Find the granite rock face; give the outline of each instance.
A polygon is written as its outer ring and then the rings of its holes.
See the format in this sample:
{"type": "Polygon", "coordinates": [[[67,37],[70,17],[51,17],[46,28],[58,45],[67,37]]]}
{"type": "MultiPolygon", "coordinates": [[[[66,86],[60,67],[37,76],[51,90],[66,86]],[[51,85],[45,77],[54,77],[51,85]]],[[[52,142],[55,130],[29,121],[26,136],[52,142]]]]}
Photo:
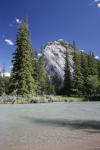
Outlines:
{"type": "Polygon", "coordinates": [[[57,86],[60,88],[63,86],[64,76],[64,71],[65,59],[65,55],[66,51],[67,51],[69,55],[69,59],[71,72],[73,72],[73,58],[72,54],[74,51],[71,45],[64,41],[65,40],[59,39],[61,40],[57,40],[52,42],[48,42],[47,45],[44,46],[43,53],[45,65],[46,70],[50,80],[57,86]]]}

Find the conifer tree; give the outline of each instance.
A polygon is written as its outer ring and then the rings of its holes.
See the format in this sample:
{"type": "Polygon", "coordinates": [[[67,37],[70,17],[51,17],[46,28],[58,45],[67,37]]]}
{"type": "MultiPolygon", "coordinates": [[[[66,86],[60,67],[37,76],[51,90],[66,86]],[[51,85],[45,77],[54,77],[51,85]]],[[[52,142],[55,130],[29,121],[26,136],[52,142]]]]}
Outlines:
{"type": "Polygon", "coordinates": [[[97,61],[98,67],[98,76],[100,80],[100,60],[97,61]]]}
{"type": "Polygon", "coordinates": [[[83,95],[86,95],[86,92],[88,87],[87,83],[88,77],[88,63],[87,54],[86,54],[82,52],[81,52],[80,56],[81,62],[81,73],[83,77],[83,81],[82,92],[83,95]]]}
{"type": "Polygon", "coordinates": [[[86,54],[82,52],[81,52],[80,56],[81,66],[81,72],[84,77],[87,77],[88,75],[88,65],[87,54],[86,54]]]}
{"type": "Polygon", "coordinates": [[[32,48],[30,43],[28,27],[28,20],[26,17],[25,19],[21,21],[20,27],[18,32],[17,35],[16,46],[16,50],[14,54],[13,55],[13,61],[12,59],[13,68],[11,73],[10,86],[10,92],[12,92],[17,91],[15,92],[19,95],[25,96],[24,95],[30,94],[34,94],[35,92],[36,86],[35,81],[33,77],[34,72],[33,65],[33,59],[32,48]]]}
{"type": "Polygon", "coordinates": [[[73,40],[72,46],[74,50],[75,53],[77,50],[76,42],[74,41],[73,40]]]}
{"type": "Polygon", "coordinates": [[[44,67],[43,57],[40,57],[37,63],[37,83],[38,87],[37,85],[38,90],[38,94],[44,94],[46,89],[46,75],[44,67]]]}
{"type": "Polygon", "coordinates": [[[2,71],[0,73],[0,95],[7,94],[8,94],[8,90],[9,82],[9,76],[8,78],[5,74],[6,72],[5,65],[3,65],[2,71]]]}
{"type": "Polygon", "coordinates": [[[65,64],[64,72],[65,70],[64,79],[64,95],[71,96],[72,90],[72,80],[71,76],[70,67],[69,60],[68,53],[66,50],[65,64]]]}
{"type": "Polygon", "coordinates": [[[54,90],[53,92],[54,88],[53,90],[53,85],[51,84],[49,80],[45,69],[43,56],[41,56],[38,60],[36,66],[37,70],[36,68],[37,76],[37,80],[36,78],[37,86],[37,93],[42,95],[43,94],[54,94],[54,90]]]}
{"type": "Polygon", "coordinates": [[[82,94],[83,84],[83,77],[81,71],[81,62],[80,53],[77,48],[75,43],[73,46],[74,51],[73,56],[73,60],[74,64],[73,67],[74,71],[73,76],[73,88],[74,92],[80,96],[82,94]]]}
{"type": "Polygon", "coordinates": [[[6,83],[6,79],[5,74],[6,70],[5,69],[5,65],[3,63],[2,74],[2,89],[3,91],[1,92],[6,93],[6,85],[7,87],[6,83]]]}
{"type": "Polygon", "coordinates": [[[2,75],[0,71],[0,73],[0,97],[3,93],[3,86],[2,75]]]}
{"type": "Polygon", "coordinates": [[[88,57],[88,75],[97,75],[98,73],[97,61],[96,60],[94,57],[94,56],[93,52],[89,52],[88,57]]]}
{"type": "Polygon", "coordinates": [[[97,77],[98,77],[98,64],[97,60],[96,60],[94,55],[93,52],[89,52],[88,54],[83,53],[83,55],[81,52],[81,72],[83,76],[84,81],[83,88],[83,95],[88,96],[89,94],[89,96],[95,93],[97,93],[95,92],[99,90],[96,88],[97,89],[92,88],[95,86],[93,85],[97,85],[98,87],[99,81],[97,77]],[[96,81],[96,83],[93,82],[96,81]],[[98,81],[98,85],[97,83],[98,81]]]}

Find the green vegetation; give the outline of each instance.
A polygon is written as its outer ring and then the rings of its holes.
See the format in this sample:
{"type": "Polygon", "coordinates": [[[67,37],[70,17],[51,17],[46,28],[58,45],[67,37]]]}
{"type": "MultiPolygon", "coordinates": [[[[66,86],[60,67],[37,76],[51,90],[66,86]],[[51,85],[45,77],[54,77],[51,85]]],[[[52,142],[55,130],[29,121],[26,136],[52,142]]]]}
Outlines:
{"type": "Polygon", "coordinates": [[[68,64],[68,57],[66,57],[67,67],[65,62],[65,69],[66,67],[65,73],[64,88],[65,86],[64,90],[67,86],[67,89],[65,93],[65,95],[68,95],[68,91],[71,91],[70,96],[77,96],[91,97],[100,97],[100,61],[95,59],[93,53],[91,52],[87,53],[89,54],[82,53],[84,52],[79,52],[76,46],[75,41],[73,44],[74,51],[73,55],[74,67],[74,72],[70,77],[68,64]],[[72,88],[72,93],[71,90],[71,86],[72,88]],[[70,85],[69,87],[69,83],[70,81],[70,85]],[[67,76],[66,74],[67,72],[67,76]],[[69,76],[70,78],[69,80],[69,76]],[[72,81],[71,80],[72,78],[72,81]],[[71,84],[72,83],[72,86],[71,84]]]}
{"type": "MultiPolygon", "coordinates": [[[[56,88],[49,79],[47,73],[45,69],[44,61],[44,57],[42,56],[38,57],[33,50],[31,45],[30,40],[28,25],[28,20],[27,18],[23,20],[22,19],[17,35],[16,46],[16,50],[13,56],[12,62],[13,66],[11,73],[11,77],[9,77],[9,78],[5,76],[5,66],[3,66],[3,68],[0,74],[0,103],[32,103],[51,102],[64,101],[62,102],[73,101],[96,100],[100,100],[100,60],[96,60],[93,53],[91,51],[87,54],[78,50],[74,41],[72,45],[71,45],[74,51],[72,55],[73,55],[73,71],[71,71],[70,63],[69,58],[69,54],[66,50],[65,64],[64,71],[65,71],[63,88],[61,89],[60,89],[63,96],[57,96],[56,89],[55,91],[56,88]],[[50,96],[45,96],[48,95],[50,96]]],[[[64,42],[60,44],[64,45],[64,42]]]]}
{"type": "Polygon", "coordinates": [[[26,19],[21,22],[19,30],[17,35],[16,48],[17,46],[15,53],[14,52],[13,57],[12,64],[13,62],[13,67],[10,80],[10,90],[9,92],[11,93],[15,91],[16,91],[16,94],[21,95],[33,94],[35,92],[36,86],[35,81],[33,77],[34,72],[33,67],[33,61],[32,48],[30,43],[28,27],[28,20],[26,19]]]}
{"type": "Polygon", "coordinates": [[[9,93],[10,95],[14,95],[14,94],[23,96],[32,95],[41,95],[45,94],[54,93],[54,89],[49,80],[47,74],[45,70],[43,57],[42,56],[38,58],[38,57],[35,56],[35,52],[33,52],[30,41],[28,27],[28,22],[27,18],[23,20],[22,20],[17,36],[16,46],[16,50],[14,54],[13,53],[13,58],[12,62],[13,64],[13,68],[11,74],[9,85],[9,93]]]}
{"type": "Polygon", "coordinates": [[[37,89],[36,94],[39,95],[45,95],[43,94],[47,95],[51,94],[55,94],[54,88],[52,84],[50,82],[47,75],[44,64],[44,59],[42,55],[40,58],[39,56],[39,58],[34,61],[36,61],[35,64],[35,72],[36,74],[35,78],[36,76],[35,80],[37,84],[37,89]]]}
{"type": "Polygon", "coordinates": [[[5,66],[3,64],[3,68],[1,73],[0,71],[0,96],[2,96],[4,94],[8,94],[9,84],[9,77],[6,77],[5,74],[5,66]]]}
{"type": "Polygon", "coordinates": [[[41,103],[45,103],[60,102],[81,102],[86,100],[88,100],[83,98],[85,97],[74,97],[60,96],[46,95],[30,96],[32,95],[24,96],[14,96],[6,95],[2,95],[0,98],[0,104],[26,104],[41,103]]]}
{"type": "Polygon", "coordinates": [[[69,96],[71,96],[72,90],[72,79],[70,70],[69,59],[67,51],[66,54],[65,61],[65,65],[64,72],[65,70],[64,83],[64,88],[63,86],[64,91],[63,94],[69,96]]]}

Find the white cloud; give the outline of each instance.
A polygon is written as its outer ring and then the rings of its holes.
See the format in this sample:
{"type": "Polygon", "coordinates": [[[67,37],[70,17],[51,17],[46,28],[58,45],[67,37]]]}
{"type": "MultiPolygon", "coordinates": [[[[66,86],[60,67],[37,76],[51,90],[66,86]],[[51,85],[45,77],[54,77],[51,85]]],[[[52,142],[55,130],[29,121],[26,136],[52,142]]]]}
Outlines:
{"type": "MultiPolygon", "coordinates": [[[[10,77],[10,73],[9,72],[5,72],[5,74],[3,74],[7,77],[10,77]]],[[[2,74],[1,74],[2,76],[4,75],[2,74]]]]}
{"type": "Polygon", "coordinates": [[[8,77],[10,77],[10,73],[9,72],[5,72],[5,76],[8,77]]]}
{"type": "Polygon", "coordinates": [[[16,18],[16,23],[18,24],[22,23],[21,22],[19,18],[16,18]]]}
{"type": "Polygon", "coordinates": [[[94,0],[95,3],[99,2],[100,0],[94,0]]]}
{"type": "Polygon", "coordinates": [[[97,7],[100,8],[100,3],[99,4],[98,2],[97,7]]]}
{"type": "Polygon", "coordinates": [[[90,4],[91,6],[96,3],[98,8],[98,2],[99,4],[100,0],[92,0],[92,2],[90,4]]]}
{"type": "Polygon", "coordinates": [[[11,69],[14,67],[12,66],[8,67],[11,69]]]}
{"type": "Polygon", "coordinates": [[[95,59],[99,59],[99,56],[95,56],[95,59]]]}
{"type": "Polygon", "coordinates": [[[9,45],[13,46],[14,45],[13,41],[9,39],[6,39],[4,40],[7,45],[9,45]]]}
{"type": "Polygon", "coordinates": [[[42,55],[42,53],[38,53],[38,57],[41,57],[42,55]]]}
{"type": "Polygon", "coordinates": [[[81,52],[84,52],[84,50],[81,50],[81,52]]]}

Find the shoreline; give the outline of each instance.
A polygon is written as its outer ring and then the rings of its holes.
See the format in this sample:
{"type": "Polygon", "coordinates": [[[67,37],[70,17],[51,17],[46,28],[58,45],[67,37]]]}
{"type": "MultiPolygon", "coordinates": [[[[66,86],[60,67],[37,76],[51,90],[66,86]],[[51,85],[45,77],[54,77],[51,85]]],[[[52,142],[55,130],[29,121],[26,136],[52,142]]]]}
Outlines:
{"type": "Polygon", "coordinates": [[[39,96],[25,97],[17,96],[19,97],[15,96],[4,96],[0,97],[0,104],[31,104],[42,103],[46,103],[61,102],[86,102],[90,101],[88,102],[95,101],[99,101],[99,97],[97,98],[92,97],[94,98],[89,97],[91,98],[79,97],[74,97],[58,96],[49,95],[45,95],[43,96],[39,96]]]}

